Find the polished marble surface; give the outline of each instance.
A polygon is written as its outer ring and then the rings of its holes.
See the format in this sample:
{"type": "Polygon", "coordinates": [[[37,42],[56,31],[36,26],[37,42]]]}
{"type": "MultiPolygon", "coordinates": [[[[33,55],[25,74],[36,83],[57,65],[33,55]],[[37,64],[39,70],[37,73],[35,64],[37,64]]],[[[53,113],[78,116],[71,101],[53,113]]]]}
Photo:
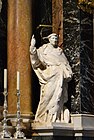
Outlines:
{"type": "Polygon", "coordinates": [[[74,74],[74,76],[72,82],[71,81],[69,91],[71,106],[71,112],[74,113],[94,113],[94,97],[93,93],[94,89],[94,75],[93,68],[94,70],[93,57],[93,15],[83,11],[78,8],[76,0],[70,1],[68,1],[68,2],[64,0],[64,49],[65,53],[69,60],[73,70],[74,74]]]}

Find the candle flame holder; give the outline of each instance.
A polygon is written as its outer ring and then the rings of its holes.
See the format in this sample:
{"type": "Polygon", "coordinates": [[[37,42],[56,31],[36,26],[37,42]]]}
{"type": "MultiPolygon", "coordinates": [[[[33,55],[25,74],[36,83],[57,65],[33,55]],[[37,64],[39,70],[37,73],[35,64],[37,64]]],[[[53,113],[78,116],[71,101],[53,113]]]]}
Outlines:
{"type": "Polygon", "coordinates": [[[17,90],[17,119],[16,132],[14,134],[14,138],[17,138],[15,139],[20,138],[26,139],[25,135],[21,130],[21,118],[20,105],[20,92],[21,91],[17,90]]]}
{"type": "Polygon", "coordinates": [[[7,129],[7,112],[8,114],[7,106],[8,108],[7,103],[7,98],[8,92],[7,94],[7,89],[4,89],[4,93],[3,91],[4,97],[4,104],[3,117],[3,131],[0,132],[0,138],[12,138],[11,135],[11,134],[7,129]]]}

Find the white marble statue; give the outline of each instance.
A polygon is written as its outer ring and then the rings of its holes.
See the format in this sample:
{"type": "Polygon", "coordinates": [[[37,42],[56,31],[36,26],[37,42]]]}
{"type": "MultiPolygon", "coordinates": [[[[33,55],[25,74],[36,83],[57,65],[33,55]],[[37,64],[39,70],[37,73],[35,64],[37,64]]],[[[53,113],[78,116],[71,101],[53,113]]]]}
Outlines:
{"type": "Polygon", "coordinates": [[[68,61],[64,54],[62,49],[61,48],[57,46],[58,42],[58,38],[57,34],[53,33],[48,36],[49,43],[45,44],[38,49],[35,48],[36,41],[33,34],[30,47],[30,56],[32,67],[38,77],[40,85],[41,85],[40,94],[40,99],[39,103],[35,117],[35,122],[47,122],[45,123],[52,122],[64,122],[64,119],[66,123],[67,122],[69,121],[69,113],[68,109],[65,109],[64,111],[64,103],[66,103],[68,99],[68,92],[67,94],[68,82],[71,80],[72,76],[72,71],[68,61]],[[65,111],[65,116],[64,114],[65,111]]]}

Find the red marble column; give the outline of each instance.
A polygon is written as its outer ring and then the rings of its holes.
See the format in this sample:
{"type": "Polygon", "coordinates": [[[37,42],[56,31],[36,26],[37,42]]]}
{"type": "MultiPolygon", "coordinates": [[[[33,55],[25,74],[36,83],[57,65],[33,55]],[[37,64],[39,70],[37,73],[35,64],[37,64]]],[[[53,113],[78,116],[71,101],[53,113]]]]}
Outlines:
{"type": "Polygon", "coordinates": [[[21,72],[20,73],[20,85],[21,103],[21,113],[24,114],[31,115],[32,113],[32,108],[31,103],[32,105],[31,82],[31,68],[29,54],[29,50],[31,35],[32,31],[31,26],[32,28],[32,11],[31,13],[32,0],[8,0],[8,32],[7,36],[8,36],[7,40],[8,44],[7,56],[8,72],[8,110],[9,114],[15,114],[17,109],[16,108],[17,100],[16,93],[17,71],[21,72]]]}
{"type": "Polygon", "coordinates": [[[52,0],[52,24],[53,26],[52,31],[58,34],[59,36],[59,46],[62,47],[63,43],[62,45],[63,41],[63,1],[61,0],[52,0]]]}

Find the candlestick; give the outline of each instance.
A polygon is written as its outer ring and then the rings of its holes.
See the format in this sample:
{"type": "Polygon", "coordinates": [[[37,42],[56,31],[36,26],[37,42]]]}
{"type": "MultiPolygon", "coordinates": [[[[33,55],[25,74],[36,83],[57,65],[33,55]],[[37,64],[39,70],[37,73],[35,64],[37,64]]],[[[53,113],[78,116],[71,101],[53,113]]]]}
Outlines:
{"type": "Polygon", "coordinates": [[[7,89],[7,69],[4,69],[4,89],[7,89]]]}
{"type": "MultiPolygon", "coordinates": [[[[8,130],[7,121],[7,112],[8,114],[7,106],[8,108],[7,103],[7,98],[8,92],[7,94],[7,89],[5,87],[4,91],[3,95],[4,93],[4,104],[3,117],[3,126],[2,127],[3,129],[0,133],[0,138],[3,138],[1,139],[6,138],[12,138],[11,134],[8,130]]],[[[6,74],[6,69],[5,72],[6,74]]],[[[5,79],[5,81],[6,81],[6,80],[5,79]]]]}
{"type": "Polygon", "coordinates": [[[14,137],[15,139],[20,138],[26,139],[25,135],[21,130],[21,117],[20,104],[20,92],[21,91],[17,90],[17,119],[16,132],[14,133],[14,137]]]}
{"type": "Polygon", "coordinates": [[[20,74],[18,70],[17,73],[17,90],[20,90],[20,74]]]}

